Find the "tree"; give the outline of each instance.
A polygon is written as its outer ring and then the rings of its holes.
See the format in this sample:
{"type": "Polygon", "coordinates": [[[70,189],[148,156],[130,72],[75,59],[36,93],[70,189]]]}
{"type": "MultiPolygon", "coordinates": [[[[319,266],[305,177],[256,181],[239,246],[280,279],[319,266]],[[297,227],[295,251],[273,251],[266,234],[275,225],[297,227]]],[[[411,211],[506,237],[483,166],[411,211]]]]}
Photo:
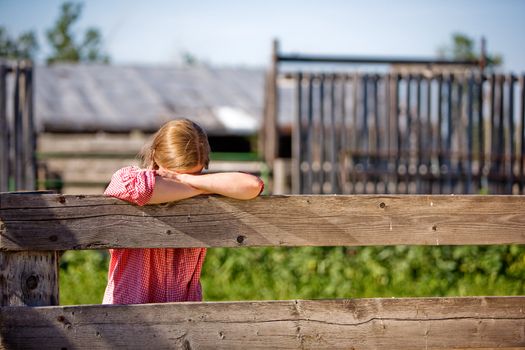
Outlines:
{"type": "MultiPolygon", "coordinates": [[[[452,42],[450,46],[445,46],[438,49],[438,57],[458,60],[479,60],[481,57],[481,48],[477,48],[473,39],[462,33],[452,33],[452,42]]],[[[487,67],[493,67],[501,65],[503,61],[502,56],[498,54],[489,54],[487,53],[485,58],[487,67]]]]}
{"type": "Polygon", "coordinates": [[[39,47],[37,37],[33,31],[28,31],[21,34],[16,38],[11,37],[6,28],[0,25],[0,57],[10,59],[34,59],[39,47]]]}
{"type": "Polygon", "coordinates": [[[83,4],[79,3],[67,2],[61,5],[61,11],[59,16],[53,27],[47,31],[47,39],[53,51],[47,58],[47,63],[64,62],[96,62],[109,63],[109,56],[102,51],[102,37],[98,29],[92,27],[87,29],[81,42],[77,42],[72,28],[75,23],[81,16],[83,4]]]}

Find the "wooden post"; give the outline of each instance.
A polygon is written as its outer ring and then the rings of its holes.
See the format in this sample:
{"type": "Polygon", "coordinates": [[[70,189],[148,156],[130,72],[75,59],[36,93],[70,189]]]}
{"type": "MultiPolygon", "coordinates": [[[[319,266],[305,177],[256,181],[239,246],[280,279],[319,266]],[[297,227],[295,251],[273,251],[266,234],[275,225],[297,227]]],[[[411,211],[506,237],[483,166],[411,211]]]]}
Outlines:
{"type": "Polygon", "coordinates": [[[23,190],[23,179],[24,175],[23,166],[22,129],[23,130],[21,109],[20,106],[20,86],[21,76],[20,71],[21,71],[19,63],[17,63],[15,68],[14,79],[14,91],[13,114],[14,128],[13,126],[14,146],[14,156],[13,160],[14,166],[14,170],[15,190],[23,190]]]}
{"type": "Polygon", "coordinates": [[[302,186],[302,172],[300,168],[303,160],[302,158],[303,150],[300,148],[303,142],[304,132],[302,117],[303,110],[302,105],[302,74],[299,72],[295,77],[296,87],[295,94],[296,106],[294,124],[292,130],[292,167],[291,171],[292,179],[292,194],[300,194],[302,186]]]}
{"type": "Polygon", "coordinates": [[[520,128],[520,147],[521,145],[519,174],[520,178],[520,194],[524,193],[523,191],[525,179],[523,175],[525,172],[524,166],[525,156],[525,74],[523,74],[520,79],[520,88],[521,92],[520,105],[520,113],[519,120],[521,121],[520,128]]]}
{"type": "Polygon", "coordinates": [[[9,190],[9,130],[7,121],[6,106],[6,100],[7,96],[6,85],[7,67],[0,63],[0,192],[5,192],[9,190]]]}
{"type": "Polygon", "coordinates": [[[27,61],[24,67],[24,87],[23,126],[23,147],[24,151],[23,166],[25,174],[24,179],[25,179],[24,190],[34,190],[36,182],[36,159],[35,155],[36,141],[36,136],[34,128],[33,111],[33,71],[31,62],[27,61]]]}
{"type": "Polygon", "coordinates": [[[0,291],[1,297],[0,306],[49,306],[58,305],[58,257],[56,251],[24,251],[22,252],[0,252],[0,291]]]}
{"type": "MultiPolygon", "coordinates": [[[[59,301],[58,266],[58,255],[57,251],[42,250],[38,251],[8,251],[1,249],[0,254],[0,306],[49,306],[58,305],[59,301]]],[[[12,192],[10,193],[29,199],[34,198],[35,192],[30,192],[16,193],[12,192]]],[[[0,234],[4,234],[7,228],[4,218],[0,218],[0,234]]],[[[0,211],[9,207],[4,198],[0,197],[0,211]]],[[[49,191],[42,191],[37,194],[49,193],[49,191]]]]}
{"type": "Polygon", "coordinates": [[[278,53],[279,47],[278,40],[275,39],[273,42],[270,73],[269,71],[267,86],[267,104],[264,125],[264,157],[270,169],[273,169],[273,162],[278,154],[279,144],[278,121],[278,92],[277,88],[278,62],[278,53]]]}
{"type": "Polygon", "coordinates": [[[487,63],[486,46],[486,41],[485,37],[482,37],[481,40],[481,50],[479,63],[480,73],[483,74],[487,63]]]}
{"type": "Polygon", "coordinates": [[[514,113],[514,83],[516,79],[512,73],[508,77],[508,97],[507,114],[508,136],[509,160],[505,169],[507,173],[506,186],[506,194],[513,194],[513,188],[515,181],[514,172],[515,158],[515,136],[514,113]]]}
{"type": "Polygon", "coordinates": [[[478,109],[477,113],[478,119],[478,157],[479,161],[478,172],[478,191],[482,189],[484,185],[485,171],[485,157],[486,159],[485,150],[485,123],[483,114],[484,98],[483,94],[484,94],[483,88],[484,80],[484,76],[480,74],[476,81],[477,88],[478,94],[477,96],[478,100],[478,109]]]}

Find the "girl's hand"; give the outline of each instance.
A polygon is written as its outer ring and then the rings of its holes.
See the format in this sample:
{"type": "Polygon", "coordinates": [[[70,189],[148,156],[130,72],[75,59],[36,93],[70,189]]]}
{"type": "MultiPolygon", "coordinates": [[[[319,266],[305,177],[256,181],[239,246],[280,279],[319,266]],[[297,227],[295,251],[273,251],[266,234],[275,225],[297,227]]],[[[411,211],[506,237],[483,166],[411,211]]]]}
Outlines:
{"type": "Polygon", "coordinates": [[[183,178],[185,174],[182,174],[171,171],[164,169],[160,168],[162,169],[157,170],[157,174],[165,178],[171,179],[181,183],[185,183],[183,181],[183,178]]]}
{"type": "MultiPolygon", "coordinates": [[[[195,181],[191,181],[196,177],[200,175],[181,173],[180,173],[164,169],[160,169],[156,171],[160,176],[176,181],[180,183],[194,188],[199,189],[197,185],[196,187],[195,181]]],[[[207,191],[203,191],[203,194],[209,194],[212,192],[207,191]]]]}

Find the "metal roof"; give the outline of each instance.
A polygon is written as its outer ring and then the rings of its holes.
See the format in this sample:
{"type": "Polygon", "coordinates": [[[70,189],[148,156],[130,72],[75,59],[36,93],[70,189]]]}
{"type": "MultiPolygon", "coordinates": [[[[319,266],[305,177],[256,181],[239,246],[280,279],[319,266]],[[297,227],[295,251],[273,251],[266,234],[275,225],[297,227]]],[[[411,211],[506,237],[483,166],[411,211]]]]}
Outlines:
{"type": "Polygon", "coordinates": [[[179,118],[190,118],[204,127],[209,134],[216,135],[227,134],[232,135],[255,134],[261,124],[264,92],[264,71],[260,69],[236,68],[216,68],[203,66],[189,67],[99,65],[87,64],[59,64],[50,66],[39,66],[35,68],[35,110],[36,125],[39,130],[69,132],[92,132],[97,131],[124,132],[134,130],[153,131],[168,120],[179,118]]]}

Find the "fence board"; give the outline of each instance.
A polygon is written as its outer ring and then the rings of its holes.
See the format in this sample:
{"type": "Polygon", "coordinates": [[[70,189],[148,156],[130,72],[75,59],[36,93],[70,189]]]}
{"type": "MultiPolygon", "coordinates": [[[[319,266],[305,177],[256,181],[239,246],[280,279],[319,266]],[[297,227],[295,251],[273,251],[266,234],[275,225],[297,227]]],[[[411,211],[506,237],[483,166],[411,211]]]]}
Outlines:
{"type": "Polygon", "coordinates": [[[9,158],[10,150],[9,137],[10,137],[7,116],[7,81],[6,83],[7,75],[7,67],[0,63],[0,192],[9,190],[9,176],[10,172],[9,169],[10,165],[9,158]]]}
{"type": "Polygon", "coordinates": [[[2,344],[3,348],[85,348],[96,349],[119,348],[216,348],[220,349],[247,348],[295,349],[299,348],[392,349],[496,348],[515,348],[525,346],[524,328],[525,324],[525,297],[469,297],[465,298],[431,298],[363,299],[308,301],[267,301],[192,303],[178,303],[112,306],[106,305],[26,308],[8,307],[0,309],[2,344]]]}
{"type": "Polygon", "coordinates": [[[400,245],[525,244],[525,216],[523,212],[525,196],[468,196],[422,195],[400,196],[390,195],[346,196],[264,196],[247,202],[215,196],[206,196],[173,203],[140,207],[112,198],[101,196],[69,196],[49,194],[26,194],[4,193],[0,195],[0,250],[44,250],[158,247],[226,247],[251,246],[329,246],[400,245]]]}
{"type": "Polygon", "coordinates": [[[52,251],[45,251],[41,252],[0,252],[0,306],[39,306],[58,305],[59,301],[58,270],[58,257],[56,252],[52,251]]]}

